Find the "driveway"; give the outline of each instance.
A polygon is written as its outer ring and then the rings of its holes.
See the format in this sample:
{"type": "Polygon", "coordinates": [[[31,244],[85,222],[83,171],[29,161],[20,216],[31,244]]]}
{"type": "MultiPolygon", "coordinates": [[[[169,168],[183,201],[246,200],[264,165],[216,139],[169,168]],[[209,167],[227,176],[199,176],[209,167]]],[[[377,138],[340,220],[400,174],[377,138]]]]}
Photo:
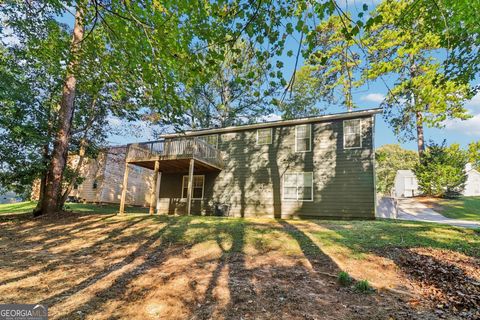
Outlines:
{"type": "MultiPolygon", "coordinates": [[[[400,198],[396,199],[397,205],[396,219],[414,221],[418,221],[439,223],[462,227],[473,228],[480,228],[480,222],[464,220],[453,219],[442,216],[441,214],[433,210],[424,204],[417,201],[413,198],[400,198]]],[[[396,218],[393,214],[385,216],[384,212],[393,212],[392,207],[392,201],[386,200],[391,198],[380,199],[378,203],[377,212],[381,212],[377,216],[385,218],[396,218]]]]}

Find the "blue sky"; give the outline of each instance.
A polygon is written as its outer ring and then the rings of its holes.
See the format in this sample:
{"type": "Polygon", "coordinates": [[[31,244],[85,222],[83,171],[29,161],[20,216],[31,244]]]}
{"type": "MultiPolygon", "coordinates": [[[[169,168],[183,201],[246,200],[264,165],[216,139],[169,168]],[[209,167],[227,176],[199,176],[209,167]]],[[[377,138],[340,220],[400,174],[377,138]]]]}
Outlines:
{"type": "MultiPolygon", "coordinates": [[[[426,141],[432,140],[438,142],[440,142],[446,139],[448,143],[458,143],[465,147],[470,141],[475,141],[480,139],[480,94],[479,94],[466,104],[466,106],[473,118],[463,121],[447,121],[444,128],[440,129],[430,128],[425,128],[425,135],[426,141]]],[[[128,125],[117,119],[112,119],[111,123],[117,132],[108,138],[108,142],[116,145],[149,140],[154,138],[154,131],[160,129],[149,126],[147,123],[135,123],[128,125]]],[[[370,82],[367,87],[358,88],[353,94],[354,102],[362,109],[378,107],[388,90],[387,86],[393,86],[393,79],[384,79],[385,83],[381,81],[370,82]]],[[[416,149],[416,141],[400,142],[386,122],[382,115],[377,115],[375,142],[377,147],[385,144],[396,143],[401,143],[403,147],[414,150],[416,149]]],[[[356,16],[364,3],[368,4],[370,10],[380,1],[376,0],[367,0],[363,1],[353,0],[338,0],[342,7],[356,16]]],[[[284,63],[284,74],[287,80],[293,72],[295,64],[295,58],[284,55],[281,58],[284,63]]],[[[298,35],[288,39],[285,52],[289,50],[296,52],[298,45],[298,35]]],[[[72,16],[68,14],[59,20],[71,26],[73,21],[72,16]]],[[[333,113],[345,111],[340,108],[335,106],[327,106],[327,113],[333,113]]],[[[276,120],[279,115],[272,115],[266,118],[276,120]]],[[[476,79],[471,85],[476,85],[480,84],[480,79],[476,79]]],[[[303,60],[300,59],[298,67],[303,66],[303,60]]]]}

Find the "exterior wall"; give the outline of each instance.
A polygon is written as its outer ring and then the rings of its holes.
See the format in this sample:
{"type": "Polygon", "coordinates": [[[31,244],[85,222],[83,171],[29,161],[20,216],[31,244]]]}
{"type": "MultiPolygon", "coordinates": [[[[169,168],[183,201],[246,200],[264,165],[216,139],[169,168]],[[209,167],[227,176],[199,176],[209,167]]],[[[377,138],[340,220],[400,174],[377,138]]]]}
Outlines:
{"type": "MultiPolygon", "coordinates": [[[[120,203],[121,191],[125,167],[125,147],[109,148],[106,152],[102,152],[97,159],[89,159],[81,169],[81,174],[85,179],[77,189],[72,191],[70,195],[77,197],[86,202],[116,203],[120,203]],[[96,180],[97,188],[93,187],[96,180]]],[[[146,169],[136,166],[131,166],[129,176],[126,203],[132,205],[147,206],[150,202],[150,192],[152,184],[152,180],[151,170],[146,169]]]]}
{"type": "Polygon", "coordinates": [[[467,181],[465,185],[465,189],[463,193],[464,196],[480,196],[480,174],[477,170],[470,168],[472,167],[467,167],[467,181]]]}
{"type": "Polygon", "coordinates": [[[0,204],[4,204],[15,203],[21,201],[16,193],[9,191],[0,194],[0,204]]]}
{"type": "Polygon", "coordinates": [[[394,196],[399,198],[400,197],[411,197],[416,196],[420,194],[418,186],[418,181],[413,171],[409,170],[399,170],[396,175],[395,179],[394,190],[394,196]]]}
{"type": "MultiPolygon", "coordinates": [[[[218,147],[222,152],[226,166],[220,173],[205,173],[204,200],[193,200],[192,213],[203,214],[211,214],[215,212],[215,207],[223,208],[226,214],[233,216],[261,216],[278,217],[305,216],[347,218],[374,218],[375,203],[374,196],[373,150],[372,139],[373,117],[369,116],[362,118],[362,149],[343,149],[343,120],[335,120],[312,123],[312,150],[308,152],[295,152],[295,125],[272,128],[272,145],[256,145],[256,129],[219,134],[218,147]],[[313,201],[291,201],[283,200],[283,174],[292,172],[313,172],[313,201]]],[[[161,180],[159,206],[159,213],[184,213],[186,205],[185,199],[181,199],[182,178],[187,172],[176,174],[163,174],[161,180]]]]}

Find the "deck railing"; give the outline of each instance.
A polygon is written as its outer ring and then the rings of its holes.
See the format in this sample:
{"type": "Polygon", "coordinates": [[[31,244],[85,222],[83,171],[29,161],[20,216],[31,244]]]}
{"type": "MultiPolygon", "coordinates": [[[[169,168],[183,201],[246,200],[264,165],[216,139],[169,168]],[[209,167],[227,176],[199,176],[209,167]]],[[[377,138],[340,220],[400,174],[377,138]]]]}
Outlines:
{"type": "Polygon", "coordinates": [[[178,138],[176,139],[170,139],[141,143],[131,144],[128,146],[127,157],[127,161],[132,162],[138,161],[161,160],[186,159],[191,158],[200,160],[213,165],[219,168],[223,168],[223,162],[220,151],[199,138],[178,138]]]}

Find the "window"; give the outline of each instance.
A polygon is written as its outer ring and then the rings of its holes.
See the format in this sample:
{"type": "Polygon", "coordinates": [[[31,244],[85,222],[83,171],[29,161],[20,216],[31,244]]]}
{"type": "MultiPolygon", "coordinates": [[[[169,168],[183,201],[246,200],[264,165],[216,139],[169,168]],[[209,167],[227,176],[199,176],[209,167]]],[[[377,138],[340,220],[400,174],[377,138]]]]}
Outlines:
{"type": "Polygon", "coordinates": [[[92,189],[97,189],[98,187],[98,181],[95,179],[93,182],[92,189]]]}
{"type": "Polygon", "coordinates": [[[267,128],[263,129],[258,129],[257,132],[257,145],[261,145],[270,144],[272,143],[272,128],[267,128]]]}
{"type": "MultiPolygon", "coordinates": [[[[192,199],[196,199],[200,200],[203,199],[204,185],[204,175],[194,175],[193,178],[193,194],[192,199]]],[[[188,190],[188,176],[183,176],[182,189],[182,198],[187,198],[188,190]]]]}
{"type": "Polygon", "coordinates": [[[354,119],[350,120],[345,120],[343,121],[344,137],[344,148],[347,149],[360,148],[362,147],[361,128],[361,119],[354,119]]]}
{"type": "Polygon", "coordinates": [[[296,152],[306,152],[311,151],[311,126],[310,124],[306,124],[304,125],[297,125],[295,128],[295,148],[296,152]]]}
{"type": "Polygon", "coordinates": [[[304,172],[302,173],[287,173],[284,175],[283,192],[283,200],[309,201],[313,200],[313,172],[304,172]]]}
{"type": "Polygon", "coordinates": [[[199,137],[200,139],[204,141],[211,146],[215,148],[218,148],[218,136],[217,134],[213,134],[211,135],[203,136],[199,137]]]}

